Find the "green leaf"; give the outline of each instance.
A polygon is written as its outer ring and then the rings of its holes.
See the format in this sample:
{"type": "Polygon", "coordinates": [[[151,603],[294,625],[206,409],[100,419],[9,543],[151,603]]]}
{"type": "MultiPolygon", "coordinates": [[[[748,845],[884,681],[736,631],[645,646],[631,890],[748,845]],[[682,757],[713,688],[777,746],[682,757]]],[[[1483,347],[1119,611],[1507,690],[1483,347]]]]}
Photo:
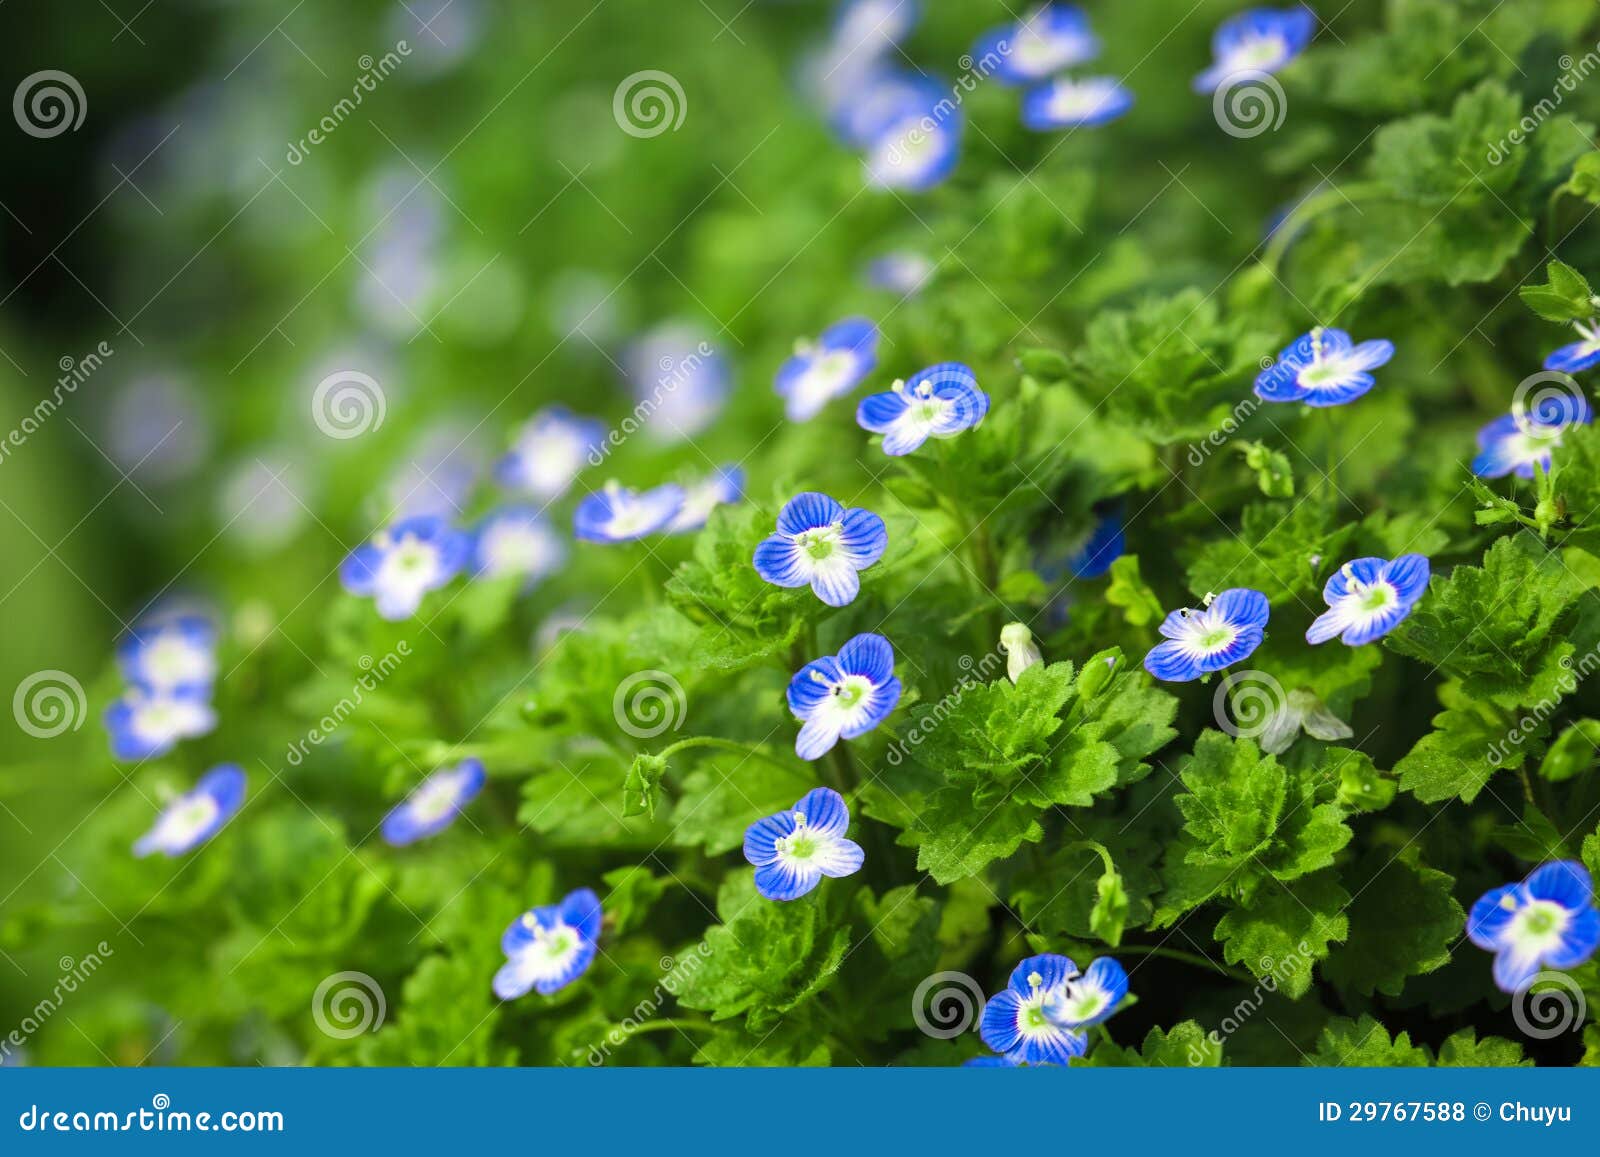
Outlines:
{"type": "Polygon", "coordinates": [[[1274,884],[1262,889],[1248,908],[1237,908],[1227,913],[1217,924],[1214,935],[1224,943],[1224,959],[1229,963],[1242,965],[1261,980],[1272,978],[1285,995],[1296,999],[1310,988],[1314,963],[1327,957],[1330,943],[1345,940],[1350,926],[1344,911],[1350,898],[1331,872],[1306,877],[1290,885],[1274,884]]]}
{"type": "Polygon", "coordinates": [[[1130,626],[1143,627],[1162,621],[1165,615],[1161,602],[1140,575],[1140,565],[1137,556],[1124,554],[1113,561],[1109,571],[1111,581],[1105,592],[1107,602],[1122,609],[1123,616],[1130,626]]]}
{"type": "MultiPolygon", "coordinates": [[[[1394,767],[1401,789],[1410,792],[1426,804],[1457,797],[1471,803],[1498,770],[1517,768],[1526,758],[1521,746],[1507,741],[1513,732],[1511,720],[1483,701],[1475,702],[1457,686],[1447,685],[1439,692],[1448,705],[1458,703],[1432,718],[1433,731],[1423,737],[1394,767]]],[[[1548,725],[1542,725],[1529,738],[1537,738],[1548,725]]]]}
{"type": "Polygon", "coordinates": [[[622,816],[629,817],[647,814],[653,820],[660,795],[660,785],[667,769],[667,761],[659,756],[649,753],[638,753],[630,765],[625,777],[623,787],[624,799],[622,816]]]}
{"type": "Polygon", "coordinates": [[[1106,1040],[1097,1044],[1086,1057],[1074,1060],[1073,1067],[1124,1067],[1151,1068],[1218,1067],[1222,1064],[1223,1045],[1193,1020],[1185,1020],[1167,1030],[1157,1027],[1151,1029],[1138,1049],[1118,1046],[1106,1040]]]}
{"type": "Polygon", "coordinates": [[[1358,1021],[1338,1016],[1329,1021],[1320,1034],[1315,1051],[1304,1060],[1307,1065],[1326,1067],[1429,1067],[1431,1059],[1426,1048],[1412,1044],[1408,1033],[1403,1032],[1392,1038],[1383,1025],[1369,1015],[1363,1015],[1358,1021]]]}
{"type": "MultiPolygon", "coordinates": [[[[1586,279],[1575,269],[1559,261],[1551,261],[1547,267],[1547,281],[1544,285],[1526,286],[1519,289],[1519,297],[1539,316],[1549,321],[1562,323],[1586,320],[1594,314],[1593,293],[1586,279]]],[[[1600,157],[1600,153],[1590,153],[1579,162],[1594,157],[1600,157]]],[[[1595,187],[1600,190],[1600,181],[1595,187]]]]}
{"type": "Polygon", "coordinates": [[[1432,972],[1447,964],[1464,925],[1465,913],[1453,897],[1453,877],[1422,865],[1414,853],[1396,856],[1387,848],[1373,847],[1343,880],[1355,895],[1348,908],[1349,936],[1343,947],[1332,953],[1322,968],[1324,976],[1342,989],[1368,996],[1376,992],[1399,996],[1407,978],[1432,972]]]}
{"type": "Polygon", "coordinates": [[[1535,1062],[1526,1058],[1520,1045],[1510,1040],[1489,1036],[1479,1040],[1473,1028],[1463,1028],[1450,1036],[1440,1045],[1437,1063],[1438,1067],[1531,1067],[1535,1062]]]}

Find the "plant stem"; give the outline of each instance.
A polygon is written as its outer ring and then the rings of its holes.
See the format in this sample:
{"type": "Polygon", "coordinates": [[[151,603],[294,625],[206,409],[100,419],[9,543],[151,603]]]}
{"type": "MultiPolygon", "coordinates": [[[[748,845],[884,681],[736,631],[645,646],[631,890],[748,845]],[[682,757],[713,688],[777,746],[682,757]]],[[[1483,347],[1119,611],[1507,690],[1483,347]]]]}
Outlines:
{"type": "Polygon", "coordinates": [[[680,751],[695,748],[713,748],[741,753],[762,760],[770,765],[786,771],[795,771],[793,765],[757,747],[737,741],[715,737],[706,736],[685,738],[674,743],[657,753],[659,758],[666,759],[680,751]]]}
{"type": "Polygon", "coordinates": [[[1120,954],[1134,954],[1161,957],[1171,959],[1209,970],[1242,983],[1252,984],[1256,983],[1256,978],[1240,969],[1231,968],[1194,953],[1158,946],[1151,946],[1124,944],[1113,950],[1120,954]]]}

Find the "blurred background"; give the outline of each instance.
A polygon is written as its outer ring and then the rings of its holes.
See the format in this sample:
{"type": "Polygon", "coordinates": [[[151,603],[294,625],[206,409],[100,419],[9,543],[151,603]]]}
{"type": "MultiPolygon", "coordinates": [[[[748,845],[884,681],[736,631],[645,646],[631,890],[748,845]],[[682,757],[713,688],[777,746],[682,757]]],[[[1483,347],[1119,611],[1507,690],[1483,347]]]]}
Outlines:
{"type": "MultiPolygon", "coordinates": [[[[796,463],[825,459],[852,470],[862,440],[843,411],[800,430],[785,426],[771,377],[796,340],[853,311],[896,320],[884,363],[893,374],[951,357],[1003,367],[1019,347],[1064,344],[1051,302],[1113,300],[1128,287],[1215,283],[1256,246],[1271,212],[1308,189],[1237,179],[1261,154],[1215,132],[1209,102],[1188,91],[1228,0],[1090,4],[1105,67],[1137,91],[1138,111],[1110,132],[1053,139],[1020,127],[1013,93],[982,85],[968,97],[962,159],[949,187],[927,195],[872,189],[818,106],[817,63],[834,15],[823,0],[12,0],[0,6],[0,52],[15,105],[0,134],[0,426],[13,432],[0,461],[0,688],[9,694],[38,672],[63,673],[77,725],[51,736],[0,727],[0,919],[15,917],[0,953],[0,1029],[25,1016],[67,962],[140,908],[84,884],[80,845],[93,817],[124,807],[118,839],[150,818],[110,758],[98,717],[119,692],[111,651],[130,623],[160,601],[197,600],[219,614],[228,637],[223,728],[176,759],[174,782],[189,781],[212,761],[276,750],[306,726],[290,695],[319,673],[339,560],[398,511],[453,509],[536,409],[557,401],[617,424],[664,365],[705,341],[727,376],[721,416],[687,444],[660,432],[630,442],[606,470],[636,486],[742,459],[763,495],[796,463]],[[870,284],[865,265],[893,251],[923,255],[942,285],[935,299],[870,284]],[[665,72],[670,127],[618,108],[625,80],[665,72]],[[318,408],[329,379],[359,386],[347,412],[318,408]],[[16,915],[53,910],[74,941],[16,915]]],[[[169,1059],[155,988],[120,982],[126,1002],[76,1033],[54,1025],[54,1060],[169,1059]]],[[[979,32],[1016,15],[1004,0],[929,0],[902,62],[951,81],[979,32]]],[[[1284,169],[1318,155],[1331,171],[1365,136],[1360,86],[1326,82],[1330,111],[1305,133],[1272,146],[1284,169]]],[[[551,617],[595,603],[623,568],[606,560],[542,589],[514,644],[526,655],[551,617]]],[[[184,958],[191,941],[178,933],[117,947],[172,986],[209,984],[214,960],[184,958]]],[[[1467,38],[1433,82],[1447,106],[1457,78],[1497,69],[1495,47],[1467,38]]],[[[1380,4],[1359,0],[1328,16],[1331,36],[1380,26],[1380,4]]],[[[1426,96],[1388,93],[1369,102],[1398,115],[1426,96]]],[[[224,1046],[180,1055],[227,1059],[224,1046]]]]}

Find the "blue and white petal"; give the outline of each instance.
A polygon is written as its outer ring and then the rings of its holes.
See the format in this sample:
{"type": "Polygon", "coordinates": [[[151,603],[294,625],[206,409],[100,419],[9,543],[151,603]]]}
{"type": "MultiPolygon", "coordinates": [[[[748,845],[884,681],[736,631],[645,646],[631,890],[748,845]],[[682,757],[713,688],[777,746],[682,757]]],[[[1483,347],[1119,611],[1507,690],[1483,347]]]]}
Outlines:
{"type": "Polygon", "coordinates": [[[927,191],[941,183],[950,175],[959,159],[964,115],[956,107],[939,114],[937,106],[928,112],[910,106],[877,133],[868,144],[864,165],[867,183],[872,187],[917,192],[927,191]]]}
{"type": "Polygon", "coordinates": [[[463,570],[472,547],[468,536],[454,529],[446,520],[431,515],[401,519],[347,556],[340,568],[341,583],[348,592],[360,596],[373,596],[380,617],[394,622],[414,616],[426,593],[444,586],[463,570]]]}
{"type": "Polygon", "coordinates": [[[480,760],[468,758],[455,768],[438,770],[431,775],[387,815],[381,826],[382,838],[393,847],[405,846],[438,833],[453,823],[463,807],[481,791],[485,781],[485,770],[480,760]]]}
{"type": "Polygon", "coordinates": [[[495,476],[502,485],[526,492],[546,502],[564,494],[605,440],[605,425],[596,419],[577,416],[565,408],[557,406],[540,411],[520,430],[510,451],[496,463],[495,476]]]}
{"type": "Polygon", "coordinates": [[[581,501],[574,515],[574,534],[581,540],[600,543],[616,543],[636,540],[665,530],[679,514],[687,497],[683,488],[675,484],[665,484],[642,492],[624,487],[613,481],[581,501]]]}
{"type": "Polygon", "coordinates": [[[792,498],[779,513],[776,533],[757,545],[751,561],[763,579],[785,589],[809,585],[820,600],[831,606],[849,605],[859,591],[859,571],[877,563],[887,548],[887,529],[882,519],[868,510],[846,508],[826,495],[808,491],[792,498]]]}
{"type": "Polygon", "coordinates": [[[1308,643],[1319,644],[1338,636],[1348,645],[1364,645],[1386,634],[1406,618],[1417,601],[1426,592],[1430,571],[1427,557],[1417,554],[1406,554],[1389,561],[1371,557],[1357,559],[1343,565],[1325,584],[1323,597],[1330,609],[1317,618],[1305,635],[1308,643]]]}
{"type": "Polygon", "coordinates": [[[960,363],[940,363],[921,371],[906,382],[896,382],[890,391],[863,399],[858,408],[857,421],[862,428],[883,436],[882,448],[889,456],[903,456],[919,448],[929,437],[948,438],[977,425],[988,412],[989,396],[978,387],[976,377],[970,367],[960,363]]]}
{"type": "Polygon", "coordinates": [[[494,991],[501,1000],[515,999],[532,990],[548,996],[580,977],[594,961],[602,919],[601,904],[593,891],[586,888],[572,892],[558,904],[532,909],[512,923],[502,938],[502,948],[509,959],[492,980],[494,991]]]}
{"type": "Polygon", "coordinates": [[[1103,124],[1125,114],[1133,105],[1133,94],[1112,77],[1094,77],[1077,80],[1060,76],[1028,91],[1023,97],[1021,115],[1024,126],[1037,132],[1103,124]]]}
{"type": "Polygon", "coordinates": [[[759,893],[767,899],[792,900],[813,890],[823,877],[840,878],[858,872],[864,861],[863,849],[845,836],[850,818],[844,798],[830,788],[816,788],[797,802],[793,808],[755,822],[746,832],[743,849],[746,860],[755,866],[755,883],[759,893]]]}
{"type": "Polygon", "coordinates": [[[1563,400],[1538,406],[1532,412],[1514,413],[1502,416],[1480,429],[1477,439],[1480,452],[1472,463],[1472,472],[1480,477],[1497,478],[1512,473],[1531,480],[1537,467],[1549,470],[1553,450],[1561,445],[1565,429],[1574,425],[1590,424],[1593,411],[1585,398],[1563,394],[1563,400]]]}
{"type": "Polygon", "coordinates": [[[658,326],[629,344],[622,356],[623,374],[637,403],[633,416],[646,436],[662,443],[686,440],[707,429],[720,414],[732,388],[732,370],[724,354],[710,339],[708,332],[690,322],[671,322],[658,326]]]}
{"type": "Polygon", "coordinates": [[[1102,577],[1110,568],[1112,563],[1125,552],[1125,534],[1121,516],[1114,513],[1100,517],[1081,547],[1069,556],[1066,566],[1076,578],[1091,579],[1102,577]]]}
{"type": "Polygon", "coordinates": [[[786,402],[786,414],[791,420],[804,421],[814,417],[829,401],[853,391],[876,366],[879,334],[875,324],[864,318],[849,318],[827,329],[815,344],[802,343],[778,371],[773,388],[786,402]]]}
{"type": "Polygon", "coordinates": [[[1590,369],[1600,363],[1600,323],[1592,322],[1574,325],[1582,340],[1558,348],[1547,356],[1543,364],[1545,370],[1572,374],[1590,369]]]}
{"type": "Polygon", "coordinates": [[[1073,4],[1044,3],[1017,22],[989,30],[975,44],[972,53],[974,71],[1009,85],[1024,85],[1042,80],[1095,57],[1100,47],[1082,10],[1073,4]]]}
{"type": "Polygon", "coordinates": [[[522,576],[530,585],[560,569],[566,558],[566,544],[538,510],[529,506],[512,506],[493,512],[481,522],[474,533],[472,551],[473,574],[484,577],[522,576]]]}
{"type": "Polygon", "coordinates": [[[745,483],[745,472],[737,465],[720,466],[710,474],[686,487],[682,507],[666,528],[666,533],[673,534],[691,533],[704,527],[714,509],[720,505],[737,503],[743,499],[745,483]]]}
{"type": "Polygon", "coordinates": [[[139,858],[159,851],[170,857],[181,855],[199,846],[214,836],[242,806],[246,790],[246,777],[239,765],[225,764],[214,768],[204,775],[192,790],[176,798],[166,807],[154,826],[134,844],[133,851],[139,858]]]}
{"type": "Polygon", "coordinates": [[[865,278],[869,285],[907,297],[913,296],[920,292],[932,278],[937,268],[933,262],[921,254],[909,251],[894,251],[873,259],[865,268],[865,278]]]}
{"type": "Polygon", "coordinates": [[[1072,960],[1052,953],[1025,959],[1013,972],[1008,988],[988,1000],[980,1024],[980,1035],[986,1045],[1017,1063],[1064,1065],[1087,1050],[1087,1034],[1058,1023],[1051,1016],[1064,997],[1067,983],[1078,975],[1072,960]]]}
{"type": "Polygon", "coordinates": [[[104,718],[114,757],[120,760],[140,760],[158,757],[172,750],[179,741],[208,734],[216,725],[216,715],[209,700],[209,689],[185,688],[167,692],[151,691],[132,686],[107,709],[104,718]]]}
{"type": "Polygon", "coordinates": [[[1160,633],[1167,639],[1149,652],[1144,661],[1145,669],[1156,678],[1166,681],[1189,681],[1222,669],[1251,655],[1262,641],[1270,611],[1264,594],[1247,588],[1233,588],[1215,596],[1207,607],[1197,609],[1187,608],[1171,612],[1160,626],[1160,633]]]}
{"type": "Polygon", "coordinates": [[[1309,406],[1323,407],[1345,404],[1369,392],[1376,382],[1370,371],[1387,363],[1393,357],[1393,344],[1384,340],[1369,340],[1356,345],[1345,331],[1318,326],[1285,349],[1276,362],[1258,375],[1254,391],[1265,400],[1283,402],[1302,401],[1309,406]]]}
{"type": "Polygon", "coordinates": [[[1475,903],[1467,921],[1467,935],[1475,945],[1495,953],[1493,975],[1497,986],[1514,993],[1527,987],[1544,968],[1574,968],[1591,959],[1600,943],[1600,912],[1595,909],[1592,882],[1585,865],[1572,860],[1542,864],[1521,883],[1494,888],[1475,903]]]}
{"type": "Polygon", "coordinates": [[[1063,1027],[1077,1029],[1101,1023],[1113,1015],[1127,994],[1129,983],[1125,970],[1116,959],[1106,957],[1093,960],[1081,976],[1067,979],[1062,986],[1062,994],[1045,1007],[1047,1014],[1053,1022],[1063,1027]]]}
{"type": "Polygon", "coordinates": [[[850,639],[836,656],[826,656],[808,663],[790,681],[787,697],[791,711],[803,724],[796,740],[796,754],[803,759],[817,759],[842,739],[856,738],[876,728],[898,703],[903,687],[893,673],[893,650],[885,638],[874,634],[862,634],[850,639]]]}
{"type": "Polygon", "coordinates": [[[204,615],[185,614],[155,622],[143,621],[117,646],[117,661],[124,678],[130,683],[157,692],[209,688],[216,677],[217,665],[215,655],[216,630],[212,622],[204,615]]]}
{"type": "Polygon", "coordinates": [[[843,54],[884,55],[908,36],[915,27],[920,17],[921,9],[919,0],[843,0],[838,9],[831,34],[833,46],[843,54]]]}
{"type": "Polygon", "coordinates": [[[1194,89],[1200,92],[1212,92],[1234,75],[1254,73],[1275,73],[1303,52],[1316,31],[1316,18],[1308,8],[1299,7],[1285,10],[1253,9],[1227,20],[1216,30],[1212,43],[1213,65],[1194,79],[1194,89]]]}

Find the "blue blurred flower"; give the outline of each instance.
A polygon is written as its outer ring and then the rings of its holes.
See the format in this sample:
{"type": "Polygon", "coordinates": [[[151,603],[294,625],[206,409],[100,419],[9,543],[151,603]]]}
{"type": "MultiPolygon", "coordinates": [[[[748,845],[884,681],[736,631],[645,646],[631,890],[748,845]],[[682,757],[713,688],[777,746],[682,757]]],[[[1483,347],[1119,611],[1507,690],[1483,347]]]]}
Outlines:
{"type": "Polygon", "coordinates": [[[436,834],[451,825],[464,807],[481,791],[486,779],[485,769],[479,759],[467,758],[456,767],[437,770],[429,776],[386,816],[381,826],[382,838],[392,846],[401,847],[436,834]]]}
{"type": "Polygon", "coordinates": [[[1529,986],[1543,968],[1568,969],[1581,965],[1592,957],[1600,940],[1600,914],[1594,906],[1591,876],[1581,862],[1556,861],[1540,865],[1524,881],[1491,889],[1474,904],[1467,921],[1467,935],[1476,946],[1495,953],[1493,972],[1496,985],[1506,992],[1517,992],[1529,986]]]}
{"type": "Polygon", "coordinates": [[[743,850],[746,860],[757,868],[753,877],[759,894],[768,899],[783,901],[795,899],[814,890],[823,877],[841,878],[858,872],[864,861],[863,848],[845,836],[849,822],[849,811],[841,794],[829,788],[817,788],[806,794],[793,807],[753,823],[744,834],[743,850]]]}
{"type": "Polygon", "coordinates": [[[1048,131],[1079,126],[1090,126],[1105,123],[1126,113],[1133,105],[1133,94],[1112,77],[1095,77],[1078,80],[1060,77],[1028,90],[1022,100],[1022,121],[1025,127],[1037,131],[1048,131]]]}
{"type": "Polygon", "coordinates": [[[414,616],[425,594],[445,585],[463,570],[471,551],[471,539],[441,518],[426,515],[401,519],[349,554],[340,567],[340,580],[345,590],[354,595],[374,598],[380,617],[395,622],[414,616]]]}
{"type": "Polygon", "coordinates": [[[237,764],[221,764],[208,771],[189,792],[175,798],[167,805],[153,827],[133,845],[134,856],[143,857],[158,851],[170,857],[181,855],[199,846],[214,836],[241,807],[246,791],[246,775],[237,764]]]}
{"type": "Polygon", "coordinates": [[[581,501],[574,514],[574,534],[581,540],[600,543],[616,543],[636,540],[665,530],[682,509],[686,497],[683,488],[675,484],[665,484],[642,492],[623,487],[614,481],[608,481],[600,491],[591,494],[581,501]]]}
{"type": "Polygon", "coordinates": [[[1007,85],[1026,85],[1048,78],[1072,66],[1091,60],[1099,53],[1100,45],[1090,29],[1088,18],[1078,6],[1045,2],[1018,22],[990,29],[979,38],[972,50],[973,66],[981,75],[991,76],[1007,85]]]}
{"type": "Polygon", "coordinates": [[[529,586],[560,569],[566,557],[566,545],[549,522],[532,506],[514,505],[500,508],[487,515],[474,530],[472,549],[472,566],[474,575],[491,578],[513,575],[523,576],[529,586]]]}
{"type": "Polygon", "coordinates": [[[1083,543],[1068,559],[1066,565],[1076,578],[1093,579],[1103,576],[1110,568],[1112,563],[1125,552],[1125,537],[1122,519],[1120,513],[1109,513],[1099,518],[1083,543]]]}
{"type": "Polygon", "coordinates": [[[979,1032],[984,1043],[1014,1064],[1065,1064],[1087,1051],[1088,1039],[1083,1029],[1109,1018],[1126,995],[1129,981],[1120,964],[1111,958],[1096,959],[1082,975],[1070,958],[1056,954],[1043,954],[1024,959],[1012,973],[1007,988],[989,999],[984,1008],[979,1032]]]}
{"type": "Polygon", "coordinates": [[[1146,656],[1143,666],[1152,676],[1165,681],[1190,681],[1224,668],[1249,656],[1262,643],[1269,616],[1268,600],[1261,592],[1245,588],[1232,588],[1218,594],[1202,609],[1185,608],[1170,613],[1158,628],[1166,641],[1156,645],[1146,656]]]}
{"type": "Polygon", "coordinates": [[[1386,340],[1370,340],[1355,346],[1346,331],[1316,327],[1283,349],[1276,361],[1256,377],[1254,392],[1264,400],[1274,402],[1301,402],[1314,407],[1326,407],[1348,403],[1365,394],[1373,387],[1375,380],[1369,371],[1384,365],[1393,357],[1394,346],[1386,340]]]}
{"type": "Polygon", "coordinates": [[[140,760],[162,756],[173,749],[180,740],[206,735],[216,726],[216,716],[209,700],[209,688],[189,688],[166,691],[147,690],[136,686],[130,688],[106,710],[104,718],[114,757],[121,760],[140,760]]]}
{"type": "Polygon", "coordinates": [[[546,501],[558,498],[568,490],[579,473],[603,444],[606,433],[605,424],[595,419],[577,416],[563,406],[553,406],[540,411],[521,428],[510,451],[497,462],[494,475],[502,485],[527,493],[546,501]]]}
{"type": "Polygon", "coordinates": [[[118,644],[116,658],[123,677],[131,684],[153,691],[208,690],[216,676],[217,666],[215,654],[216,630],[210,619],[200,614],[183,614],[175,617],[156,620],[144,619],[118,644]]]}
{"type": "Polygon", "coordinates": [[[533,989],[543,995],[552,994],[581,976],[593,962],[602,925],[602,908],[598,897],[590,888],[580,888],[568,894],[558,904],[533,908],[511,923],[502,936],[502,949],[508,959],[493,978],[493,990],[500,1000],[517,999],[533,989]]]}
{"type": "Polygon", "coordinates": [[[814,417],[829,401],[853,391],[876,366],[879,334],[875,324],[866,318],[853,317],[834,324],[824,331],[816,343],[798,343],[794,355],[784,362],[776,374],[773,388],[786,402],[786,414],[791,420],[804,421],[814,417]]]}
{"type": "Polygon", "coordinates": [[[896,116],[886,122],[867,145],[865,165],[867,182],[874,187],[922,193],[943,182],[953,171],[959,158],[964,119],[960,108],[941,95],[940,101],[927,105],[913,103],[898,107],[896,116]]]}
{"type": "Polygon", "coordinates": [[[1311,41],[1316,29],[1316,17],[1308,8],[1298,7],[1284,10],[1252,9],[1227,20],[1217,28],[1212,41],[1213,65],[1195,78],[1193,85],[1196,92],[1212,92],[1233,76],[1276,72],[1300,55],[1311,41]]]}
{"type": "Polygon", "coordinates": [[[689,533],[704,527],[713,509],[720,505],[737,503],[742,500],[745,482],[744,472],[738,465],[726,465],[717,468],[703,478],[685,487],[685,497],[681,508],[666,528],[666,533],[674,534],[689,533]]]}
{"type": "Polygon", "coordinates": [[[1588,324],[1575,323],[1574,327],[1583,340],[1561,347],[1549,354],[1543,364],[1543,369],[1566,373],[1575,373],[1589,369],[1600,363],[1600,323],[1591,320],[1588,324]]]}
{"type": "Polygon", "coordinates": [[[978,386],[974,372],[964,364],[951,362],[934,365],[912,376],[910,384],[897,380],[891,391],[866,397],[858,406],[857,421],[863,429],[883,435],[882,449],[890,456],[902,456],[919,448],[928,437],[945,438],[952,437],[977,425],[987,413],[990,398],[978,386]]]}
{"type": "Polygon", "coordinates": [[[870,261],[865,268],[864,275],[868,285],[907,297],[914,296],[924,288],[936,271],[934,263],[923,255],[912,251],[900,250],[884,254],[870,261]]]}
{"type": "Polygon", "coordinates": [[[780,587],[793,588],[809,585],[818,598],[831,607],[846,606],[858,595],[860,583],[857,572],[876,563],[887,549],[887,527],[879,516],[865,509],[847,509],[827,495],[808,491],[789,500],[778,514],[777,531],[755,547],[752,564],[763,579],[780,587]]]}
{"type": "Polygon", "coordinates": [[[801,759],[814,760],[831,750],[841,738],[854,739],[876,728],[898,704],[902,689],[900,681],[893,675],[894,655],[888,640],[877,634],[859,634],[848,641],[836,655],[814,659],[793,676],[786,694],[790,710],[803,723],[796,740],[796,753],[801,759]]]}
{"type": "Polygon", "coordinates": [[[708,428],[721,412],[732,387],[732,370],[723,354],[698,327],[685,322],[670,322],[657,327],[632,342],[623,352],[622,363],[625,377],[636,402],[635,417],[646,436],[660,442],[672,442],[688,439],[708,428]]]}
{"type": "Polygon", "coordinates": [[[1503,416],[1484,426],[1478,433],[1477,442],[1480,451],[1471,464],[1472,472],[1480,477],[1497,478],[1513,473],[1522,478],[1532,479],[1536,466],[1546,471],[1550,469],[1552,451],[1561,445],[1564,431],[1571,426],[1589,424],[1593,417],[1590,405],[1581,395],[1544,395],[1537,399],[1531,411],[1520,410],[1503,416]]]}
{"type": "Polygon", "coordinates": [[[1344,564],[1328,581],[1322,594],[1330,609],[1318,617],[1306,634],[1307,643],[1319,644],[1337,636],[1348,645],[1361,645],[1375,640],[1390,631],[1408,616],[1416,602],[1426,593],[1430,574],[1429,562],[1425,556],[1413,553],[1389,560],[1373,557],[1360,558],[1344,564]]]}
{"type": "Polygon", "coordinates": [[[871,56],[883,55],[908,36],[920,19],[921,9],[919,0],[842,0],[836,12],[831,37],[833,47],[845,54],[862,53],[871,56]]]}

